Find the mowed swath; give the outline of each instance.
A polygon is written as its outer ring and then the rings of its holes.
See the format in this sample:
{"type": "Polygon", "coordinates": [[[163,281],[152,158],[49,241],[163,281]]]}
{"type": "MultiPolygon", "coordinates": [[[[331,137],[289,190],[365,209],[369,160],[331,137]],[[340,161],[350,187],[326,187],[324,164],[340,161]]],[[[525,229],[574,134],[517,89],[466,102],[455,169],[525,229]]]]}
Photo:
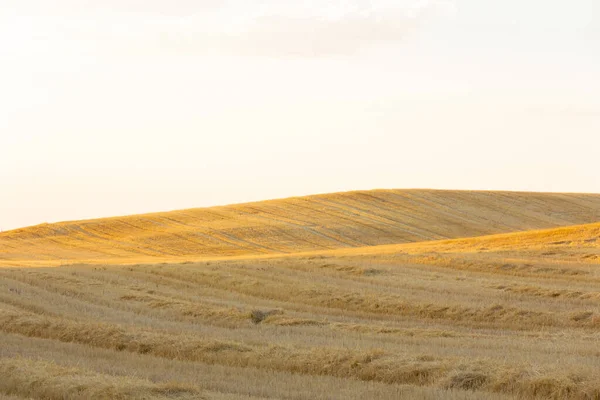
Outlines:
{"type": "Polygon", "coordinates": [[[530,399],[600,399],[600,359],[598,351],[600,318],[600,224],[446,241],[337,250],[264,258],[251,257],[173,264],[71,266],[48,268],[0,268],[0,393],[15,398],[55,399],[120,398],[193,399],[530,399]]]}
{"type": "Polygon", "coordinates": [[[448,239],[588,223],[600,221],[600,195],[586,194],[554,194],[498,192],[412,190],[373,190],[301,197],[227,206],[93,220],[47,224],[11,231],[0,234],[0,262],[4,265],[52,265],[71,262],[107,262],[114,263],[149,262],[161,259],[166,260],[293,253],[300,252],[448,239]]]}

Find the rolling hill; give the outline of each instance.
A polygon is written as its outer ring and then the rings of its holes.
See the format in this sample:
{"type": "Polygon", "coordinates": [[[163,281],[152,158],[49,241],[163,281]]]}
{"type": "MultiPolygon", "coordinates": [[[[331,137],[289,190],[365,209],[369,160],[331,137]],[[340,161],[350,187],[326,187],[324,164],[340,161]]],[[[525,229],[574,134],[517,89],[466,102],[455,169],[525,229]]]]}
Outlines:
{"type": "Polygon", "coordinates": [[[96,263],[101,262],[120,263],[149,262],[161,260],[194,259],[221,257],[282,254],[450,239],[556,227],[596,222],[600,220],[600,195],[580,194],[415,190],[372,190],[300,197],[226,206],[41,225],[0,233],[0,263],[4,265],[53,265],[74,262],[96,263]]]}
{"type": "Polygon", "coordinates": [[[183,211],[43,225],[3,233],[0,238],[0,399],[247,399],[323,399],[596,399],[600,398],[600,365],[597,347],[600,324],[600,195],[408,190],[341,193],[183,211]]]}

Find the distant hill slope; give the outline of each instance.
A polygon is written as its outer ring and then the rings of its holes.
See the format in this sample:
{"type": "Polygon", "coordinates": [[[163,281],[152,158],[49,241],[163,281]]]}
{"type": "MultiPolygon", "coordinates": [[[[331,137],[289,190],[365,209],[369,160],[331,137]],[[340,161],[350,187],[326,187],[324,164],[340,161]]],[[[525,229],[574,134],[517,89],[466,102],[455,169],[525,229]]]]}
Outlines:
{"type": "Polygon", "coordinates": [[[226,206],[42,225],[0,233],[0,265],[18,265],[50,263],[147,260],[276,254],[459,238],[590,223],[600,221],[600,195],[539,193],[417,190],[375,190],[317,195],[226,206]]]}
{"type": "Polygon", "coordinates": [[[506,254],[513,253],[523,256],[541,252],[559,261],[561,255],[568,255],[571,260],[578,261],[585,259],[600,260],[600,223],[593,223],[546,229],[498,234],[475,237],[401,244],[373,246],[349,249],[340,249],[324,252],[308,253],[326,256],[380,256],[404,254],[463,253],[477,253],[489,256],[491,253],[506,254]]]}
{"type": "Polygon", "coordinates": [[[563,227],[551,229],[502,234],[473,238],[439,242],[433,242],[414,244],[414,248],[419,250],[432,249],[457,252],[468,251],[503,251],[534,250],[554,248],[578,248],[600,248],[600,223],[563,227]]]}

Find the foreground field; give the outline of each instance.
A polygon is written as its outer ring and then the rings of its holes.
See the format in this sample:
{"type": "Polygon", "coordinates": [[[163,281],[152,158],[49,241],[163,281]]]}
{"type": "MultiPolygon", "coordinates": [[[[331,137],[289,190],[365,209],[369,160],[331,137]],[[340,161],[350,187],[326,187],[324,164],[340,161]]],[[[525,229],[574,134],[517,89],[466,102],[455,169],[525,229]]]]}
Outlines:
{"type": "Polygon", "coordinates": [[[208,257],[255,256],[350,248],[477,236],[589,223],[600,221],[600,195],[579,194],[410,190],[378,190],[303,197],[228,206],[94,220],[48,224],[0,233],[0,265],[29,266],[63,265],[75,262],[118,264],[202,259],[208,257]]]}
{"type": "Polygon", "coordinates": [[[357,398],[456,399],[549,398],[600,399],[600,291],[600,224],[539,232],[530,232],[461,240],[354,249],[276,257],[205,261],[196,263],[111,266],[107,265],[0,269],[0,392],[9,398],[72,399],[102,398],[211,399],[346,399],[357,398]]]}

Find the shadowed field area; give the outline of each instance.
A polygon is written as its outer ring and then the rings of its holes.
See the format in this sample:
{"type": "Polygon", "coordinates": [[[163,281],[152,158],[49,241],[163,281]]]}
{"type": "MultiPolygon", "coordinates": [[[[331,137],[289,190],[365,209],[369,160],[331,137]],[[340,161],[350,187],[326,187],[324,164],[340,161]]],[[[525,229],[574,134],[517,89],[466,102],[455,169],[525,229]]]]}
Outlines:
{"type": "MultiPolygon", "coordinates": [[[[410,243],[408,236],[392,245],[373,234],[360,240],[383,245],[321,249],[298,247],[307,253],[277,252],[216,259],[212,253],[197,255],[186,262],[163,259],[134,264],[135,258],[120,247],[122,266],[99,260],[93,264],[78,264],[33,268],[27,263],[64,252],[67,239],[54,241],[53,235],[24,238],[40,228],[53,233],[66,226],[84,226],[91,221],[39,227],[5,233],[0,243],[17,243],[23,253],[1,247],[8,268],[0,268],[0,399],[86,399],[90,398],[189,399],[372,399],[600,399],[600,223],[451,240],[410,243]],[[18,266],[17,254],[23,254],[23,267],[18,266]],[[31,244],[32,256],[27,258],[27,243],[31,244]]],[[[495,233],[566,222],[546,219],[521,205],[502,229],[483,228],[485,222],[466,222],[460,229],[475,236],[477,228],[495,233]]],[[[557,209],[575,203],[593,219],[595,196],[556,195],[557,209]]],[[[418,229],[440,229],[431,239],[459,236],[459,227],[447,234],[433,217],[418,229]]],[[[261,244],[274,246],[280,239],[265,235],[261,244]]],[[[95,243],[109,247],[109,239],[78,246],[79,252],[95,243]]],[[[401,196],[396,192],[381,191],[376,196],[401,196]]],[[[478,201],[491,194],[474,193],[478,201]]],[[[380,211],[368,210],[370,220],[380,211]]],[[[131,232],[128,243],[138,240],[131,232]]],[[[460,192],[449,192],[453,200],[460,192]]],[[[428,195],[443,197],[438,191],[428,195]]],[[[522,198],[530,206],[536,202],[522,198]]]]}

